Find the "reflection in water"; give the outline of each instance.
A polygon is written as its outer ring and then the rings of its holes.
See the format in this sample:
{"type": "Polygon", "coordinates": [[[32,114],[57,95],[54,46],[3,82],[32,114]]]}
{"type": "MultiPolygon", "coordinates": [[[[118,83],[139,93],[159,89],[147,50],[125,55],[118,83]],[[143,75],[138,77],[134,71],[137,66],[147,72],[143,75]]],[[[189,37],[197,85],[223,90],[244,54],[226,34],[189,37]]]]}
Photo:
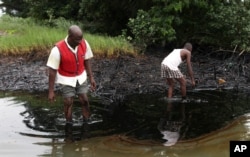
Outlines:
{"type": "Polygon", "coordinates": [[[185,103],[177,103],[173,104],[173,101],[170,99],[168,99],[166,104],[166,112],[163,118],[161,118],[159,123],[158,126],[159,131],[163,134],[163,139],[167,141],[164,144],[164,146],[171,146],[175,144],[178,140],[180,138],[180,134],[181,128],[182,127],[185,120],[185,103]]]}
{"type": "Polygon", "coordinates": [[[66,143],[72,142],[76,141],[75,140],[73,136],[73,132],[72,127],[73,129],[73,124],[71,123],[66,123],[65,126],[65,139],[66,143]]]}
{"type": "MultiPolygon", "coordinates": [[[[33,156],[56,156],[60,157],[65,156],[108,157],[136,157],[140,156],[147,157],[160,157],[165,156],[172,157],[176,156],[181,157],[185,157],[189,156],[196,157],[218,157],[229,156],[229,140],[250,140],[250,114],[247,114],[250,108],[248,98],[242,95],[225,91],[195,91],[189,94],[190,100],[187,104],[182,104],[178,101],[163,101],[159,99],[162,95],[137,95],[129,97],[124,104],[120,104],[111,112],[104,105],[92,103],[94,118],[95,123],[91,123],[85,126],[77,122],[70,125],[66,125],[60,119],[63,115],[58,115],[61,106],[57,107],[50,107],[43,103],[37,105],[41,98],[36,96],[36,101],[30,101],[22,96],[26,101],[13,101],[14,98],[8,99],[0,99],[1,118],[0,143],[0,155],[27,157],[31,151],[33,156]]],[[[76,108],[75,119],[79,118],[76,108]]]]}
{"type": "Polygon", "coordinates": [[[64,141],[67,143],[71,143],[77,141],[83,140],[89,138],[91,133],[91,131],[88,123],[84,122],[80,127],[79,129],[77,126],[73,126],[73,123],[66,123],[65,126],[65,137],[64,141]]]}
{"type": "MultiPolygon", "coordinates": [[[[250,140],[250,126],[249,128],[250,120],[250,114],[245,115],[240,117],[225,127],[219,130],[209,134],[190,140],[186,140],[178,142],[174,145],[169,147],[162,146],[157,144],[149,143],[146,140],[145,143],[139,141],[133,138],[121,135],[114,135],[110,136],[96,137],[86,140],[79,141],[76,143],[66,144],[58,142],[53,144],[55,148],[52,153],[55,157],[55,154],[60,154],[65,156],[71,154],[87,157],[136,157],[140,156],[147,157],[177,157],[175,156],[182,157],[229,157],[229,140],[250,140]]],[[[39,143],[42,145],[47,145],[47,143],[39,143]]]]}

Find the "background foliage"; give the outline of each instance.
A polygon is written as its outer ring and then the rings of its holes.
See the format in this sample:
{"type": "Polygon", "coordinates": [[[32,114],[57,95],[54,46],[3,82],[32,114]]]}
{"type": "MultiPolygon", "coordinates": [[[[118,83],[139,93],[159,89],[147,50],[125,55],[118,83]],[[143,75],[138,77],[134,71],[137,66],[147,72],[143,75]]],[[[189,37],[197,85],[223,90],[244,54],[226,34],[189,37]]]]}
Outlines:
{"type": "Polygon", "coordinates": [[[249,51],[250,39],[248,38],[250,29],[250,5],[249,0],[176,0],[115,0],[111,1],[107,0],[81,0],[77,1],[73,0],[62,1],[52,0],[2,0],[1,8],[4,8],[6,13],[11,15],[25,18],[30,17],[34,18],[50,26],[54,26],[59,23],[54,22],[59,19],[81,23],[88,32],[92,33],[103,34],[111,36],[117,36],[121,35],[125,37],[136,45],[143,49],[152,46],[181,46],[185,41],[189,41],[193,43],[197,46],[205,46],[211,48],[212,50],[221,49],[243,51],[249,51]]]}

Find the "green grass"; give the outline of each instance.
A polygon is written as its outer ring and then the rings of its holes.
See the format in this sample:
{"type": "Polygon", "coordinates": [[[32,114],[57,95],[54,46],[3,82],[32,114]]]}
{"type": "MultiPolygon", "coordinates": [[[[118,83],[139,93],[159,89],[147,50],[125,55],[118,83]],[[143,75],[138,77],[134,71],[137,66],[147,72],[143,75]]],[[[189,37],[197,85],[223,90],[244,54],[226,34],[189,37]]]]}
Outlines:
{"type": "MultiPolygon", "coordinates": [[[[17,56],[23,56],[32,54],[41,57],[47,56],[49,54],[50,50],[57,41],[62,39],[66,37],[67,33],[67,28],[65,25],[61,27],[49,27],[44,25],[40,25],[33,20],[28,18],[26,19],[14,17],[9,16],[5,15],[0,18],[0,56],[11,56],[9,55],[17,56]]],[[[96,35],[91,34],[87,33],[84,33],[84,37],[89,43],[95,56],[117,56],[121,54],[133,55],[137,55],[135,48],[129,42],[124,39],[120,37],[112,37],[96,35]]]]}
{"type": "Polygon", "coordinates": [[[133,44],[128,43],[126,40],[121,37],[111,37],[96,35],[85,34],[85,37],[88,41],[96,55],[101,56],[117,56],[121,54],[132,55],[136,55],[137,53],[132,45],[133,44]]]}

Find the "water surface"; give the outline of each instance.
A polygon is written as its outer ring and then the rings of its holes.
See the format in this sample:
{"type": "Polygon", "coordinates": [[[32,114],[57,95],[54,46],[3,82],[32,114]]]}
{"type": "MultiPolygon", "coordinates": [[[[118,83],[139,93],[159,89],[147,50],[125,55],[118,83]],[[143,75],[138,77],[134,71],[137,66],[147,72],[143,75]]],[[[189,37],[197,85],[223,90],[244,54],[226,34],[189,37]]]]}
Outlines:
{"type": "Polygon", "coordinates": [[[52,105],[47,103],[46,95],[43,93],[23,93],[14,94],[4,93],[0,99],[1,121],[0,125],[1,129],[0,134],[0,156],[18,156],[22,157],[49,156],[75,156],[98,157],[136,157],[140,156],[149,157],[157,156],[180,157],[209,157],[211,156],[216,157],[229,156],[229,144],[230,140],[250,140],[250,107],[247,94],[232,91],[214,90],[197,90],[188,93],[189,98],[187,103],[181,103],[178,97],[171,100],[166,100],[163,93],[152,95],[134,95],[126,97],[123,102],[113,104],[105,105],[95,100],[91,100],[92,120],[89,124],[83,125],[81,121],[80,108],[76,99],[74,110],[74,124],[71,126],[66,126],[63,116],[61,102],[60,98],[57,99],[57,104],[52,105]]]}

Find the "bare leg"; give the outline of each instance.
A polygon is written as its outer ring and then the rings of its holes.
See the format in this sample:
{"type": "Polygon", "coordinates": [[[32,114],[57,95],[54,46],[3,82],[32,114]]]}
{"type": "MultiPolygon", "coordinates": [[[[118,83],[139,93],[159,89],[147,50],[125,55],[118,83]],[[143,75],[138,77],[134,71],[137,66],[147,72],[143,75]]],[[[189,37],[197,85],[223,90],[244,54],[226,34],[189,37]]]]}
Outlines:
{"type": "Polygon", "coordinates": [[[186,98],[186,81],[184,77],[180,78],[177,79],[177,80],[180,84],[180,86],[182,98],[186,98]]]}
{"type": "Polygon", "coordinates": [[[64,112],[66,120],[66,122],[72,122],[72,111],[73,101],[73,97],[67,97],[69,98],[64,98],[64,112]]]}
{"type": "Polygon", "coordinates": [[[88,98],[86,94],[79,94],[79,98],[82,108],[82,114],[83,118],[88,119],[90,117],[90,113],[89,104],[88,98]]]}
{"type": "Polygon", "coordinates": [[[174,79],[170,78],[167,78],[167,83],[169,87],[168,88],[168,93],[167,97],[170,98],[172,98],[174,89],[174,79]]]}
{"type": "Polygon", "coordinates": [[[181,119],[181,121],[185,121],[186,117],[185,116],[185,104],[182,104],[181,107],[180,111],[182,116],[181,119]]]}

